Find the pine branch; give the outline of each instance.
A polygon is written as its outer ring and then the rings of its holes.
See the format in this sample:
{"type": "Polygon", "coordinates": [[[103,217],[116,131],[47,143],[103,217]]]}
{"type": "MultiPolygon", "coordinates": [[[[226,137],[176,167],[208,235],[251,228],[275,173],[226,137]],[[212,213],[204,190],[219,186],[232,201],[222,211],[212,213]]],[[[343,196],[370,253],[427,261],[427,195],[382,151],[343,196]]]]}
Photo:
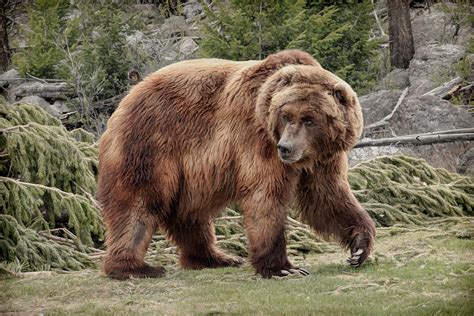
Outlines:
{"type": "Polygon", "coordinates": [[[83,196],[68,192],[60,190],[60,189],[39,184],[24,182],[7,177],[0,176],[0,181],[10,182],[20,186],[25,186],[34,188],[38,188],[55,192],[61,195],[66,196],[75,197],[79,197],[84,198],[83,196]]]}

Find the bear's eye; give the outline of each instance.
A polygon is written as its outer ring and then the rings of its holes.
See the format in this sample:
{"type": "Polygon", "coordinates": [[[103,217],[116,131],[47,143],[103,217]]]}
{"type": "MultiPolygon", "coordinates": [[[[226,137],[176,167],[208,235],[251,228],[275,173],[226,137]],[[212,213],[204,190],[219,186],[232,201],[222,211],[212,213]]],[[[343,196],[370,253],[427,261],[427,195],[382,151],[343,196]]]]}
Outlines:
{"type": "Polygon", "coordinates": [[[313,122],[311,118],[310,117],[306,117],[302,119],[303,123],[303,124],[308,126],[313,125],[313,122]]]}
{"type": "Polygon", "coordinates": [[[285,114],[284,113],[281,117],[284,122],[288,122],[289,121],[289,117],[285,114]]]}

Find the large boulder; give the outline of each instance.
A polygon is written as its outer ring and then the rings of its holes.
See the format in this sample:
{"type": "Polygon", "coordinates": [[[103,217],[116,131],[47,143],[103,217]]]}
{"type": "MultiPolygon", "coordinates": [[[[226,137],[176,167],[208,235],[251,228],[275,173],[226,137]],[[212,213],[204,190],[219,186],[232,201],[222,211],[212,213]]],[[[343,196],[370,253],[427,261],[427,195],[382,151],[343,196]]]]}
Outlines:
{"type": "Polygon", "coordinates": [[[5,72],[0,75],[0,87],[4,87],[10,84],[12,79],[22,78],[21,77],[21,76],[17,70],[15,69],[11,69],[5,72]]]}
{"type": "Polygon", "coordinates": [[[428,10],[423,9],[419,10],[412,10],[412,26],[415,48],[416,49],[427,45],[437,43],[454,43],[454,37],[456,29],[455,25],[450,23],[450,17],[444,12],[436,8],[432,8],[428,10]]]}
{"type": "Polygon", "coordinates": [[[379,89],[386,90],[403,89],[409,86],[410,84],[409,75],[409,71],[405,69],[403,69],[395,68],[384,77],[381,82],[378,86],[379,89]]]}
{"type": "Polygon", "coordinates": [[[416,50],[414,58],[411,62],[409,68],[410,89],[409,94],[419,96],[424,94],[446,82],[456,77],[457,75],[453,68],[453,64],[459,61],[465,55],[465,49],[461,46],[449,44],[439,45],[435,44],[431,44],[426,46],[420,47],[416,50]]]}
{"type": "Polygon", "coordinates": [[[167,49],[163,51],[162,57],[165,61],[169,61],[169,62],[187,59],[194,57],[194,53],[198,50],[199,47],[193,39],[189,37],[185,37],[172,45],[167,49]]]}
{"type": "Polygon", "coordinates": [[[422,97],[412,97],[405,100],[398,109],[390,122],[390,126],[397,135],[413,134],[462,128],[474,127],[474,117],[466,110],[449,102],[436,97],[428,96],[422,97]]]}
{"type": "Polygon", "coordinates": [[[164,20],[164,21],[159,30],[159,34],[162,38],[173,37],[177,35],[182,36],[186,35],[188,32],[189,27],[186,22],[184,17],[182,16],[177,16],[171,15],[171,16],[164,20]]]}
{"type": "Polygon", "coordinates": [[[382,90],[360,97],[359,99],[362,109],[364,117],[364,124],[368,125],[373,123],[379,121],[391,113],[397,102],[399,98],[402,93],[402,90],[382,90]]]}
{"type": "Polygon", "coordinates": [[[24,103],[32,104],[42,108],[43,109],[50,114],[55,117],[60,117],[58,116],[62,114],[62,111],[60,110],[55,106],[49,103],[44,99],[39,96],[33,95],[29,96],[27,96],[20,99],[19,102],[24,103]]]}

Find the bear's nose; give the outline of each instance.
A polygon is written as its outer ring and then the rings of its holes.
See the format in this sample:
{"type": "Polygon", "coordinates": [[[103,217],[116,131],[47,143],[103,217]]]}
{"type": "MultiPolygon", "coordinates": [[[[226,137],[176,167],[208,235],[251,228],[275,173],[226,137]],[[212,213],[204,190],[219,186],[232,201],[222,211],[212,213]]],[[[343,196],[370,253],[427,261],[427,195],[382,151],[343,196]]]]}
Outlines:
{"type": "Polygon", "coordinates": [[[290,144],[284,143],[278,143],[277,147],[281,154],[286,156],[292,153],[293,148],[290,144]]]}

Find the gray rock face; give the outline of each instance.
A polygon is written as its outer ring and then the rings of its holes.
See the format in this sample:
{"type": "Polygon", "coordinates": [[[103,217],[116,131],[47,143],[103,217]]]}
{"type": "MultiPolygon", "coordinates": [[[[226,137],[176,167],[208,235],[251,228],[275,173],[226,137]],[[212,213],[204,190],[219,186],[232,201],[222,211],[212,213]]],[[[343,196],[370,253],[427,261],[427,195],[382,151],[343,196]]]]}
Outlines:
{"type": "Polygon", "coordinates": [[[396,68],[397,69],[394,69],[383,78],[381,83],[379,84],[379,88],[382,89],[388,90],[399,89],[403,89],[409,86],[410,85],[409,74],[408,70],[404,69],[400,69],[396,68]]]}
{"type": "Polygon", "coordinates": [[[431,96],[415,97],[407,99],[399,108],[390,122],[390,126],[397,135],[412,134],[446,130],[461,128],[468,128],[474,126],[474,119],[470,113],[466,110],[454,105],[447,101],[431,96]]]}
{"type": "Polygon", "coordinates": [[[14,69],[11,69],[5,72],[0,75],[0,87],[4,87],[10,83],[8,80],[8,79],[21,78],[21,77],[18,71],[14,69]]]}
{"type": "Polygon", "coordinates": [[[359,100],[363,111],[364,119],[364,124],[368,125],[378,121],[389,115],[395,106],[399,98],[402,93],[402,90],[382,90],[360,97],[359,100]]]}
{"type": "Polygon", "coordinates": [[[58,117],[62,112],[57,108],[49,103],[44,99],[40,97],[35,95],[30,95],[32,96],[28,96],[21,98],[19,102],[24,103],[26,103],[36,105],[40,107],[50,114],[56,117],[58,117]]]}
{"type": "Polygon", "coordinates": [[[472,147],[469,149],[463,154],[459,157],[459,163],[456,171],[460,173],[465,174],[470,177],[474,178],[474,147],[472,147]]]}
{"type": "Polygon", "coordinates": [[[180,40],[179,42],[175,43],[162,53],[162,58],[167,61],[176,61],[180,60],[189,59],[193,56],[194,52],[198,50],[198,46],[192,38],[187,37],[180,40]]]}
{"type": "Polygon", "coordinates": [[[61,113],[65,113],[71,111],[71,108],[67,105],[65,101],[61,100],[55,100],[55,101],[52,106],[59,112],[61,113]]]}
{"type": "Polygon", "coordinates": [[[453,64],[459,61],[464,56],[465,50],[462,46],[454,45],[450,44],[440,45],[431,44],[423,47],[418,48],[413,59],[410,64],[409,71],[410,88],[409,95],[421,95],[456,77],[456,73],[453,69],[453,64]]]}
{"type": "Polygon", "coordinates": [[[434,8],[429,11],[427,10],[412,10],[412,27],[415,46],[415,50],[426,45],[434,43],[453,43],[456,27],[449,23],[449,16],[445,13],[434,8]]]}
{"type": "Polygon", "coordinates": [[[189,27],[188,26],[183,16],[170,16],[169,18],[165,19],[159,30],[161,34],[160,34],[162,38],[169,37],[171,37],[177,34],[186,34],[187,31],[189,27]]]}

